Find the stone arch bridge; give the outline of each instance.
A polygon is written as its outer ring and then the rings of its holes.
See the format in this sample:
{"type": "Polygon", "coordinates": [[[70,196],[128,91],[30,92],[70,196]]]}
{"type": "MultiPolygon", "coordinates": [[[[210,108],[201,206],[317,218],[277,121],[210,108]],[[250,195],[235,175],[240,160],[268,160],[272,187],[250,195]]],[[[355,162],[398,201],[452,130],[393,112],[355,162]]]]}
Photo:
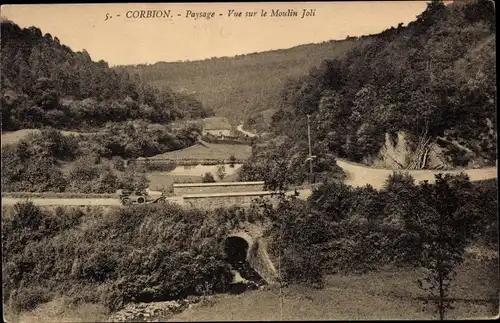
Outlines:
{"type": "Polygon", "coordinates": [[[278,275],[277,269],[271,256],[268,251],[267,240],[262,234],[263,228],[256,224],[245,224],[243,228],[238,228],[234,230],[228,235],[224,241],[224,251],[230,264],[241,263],[246,263],[263,279],[269,284],[277,283],[278,275]]]}

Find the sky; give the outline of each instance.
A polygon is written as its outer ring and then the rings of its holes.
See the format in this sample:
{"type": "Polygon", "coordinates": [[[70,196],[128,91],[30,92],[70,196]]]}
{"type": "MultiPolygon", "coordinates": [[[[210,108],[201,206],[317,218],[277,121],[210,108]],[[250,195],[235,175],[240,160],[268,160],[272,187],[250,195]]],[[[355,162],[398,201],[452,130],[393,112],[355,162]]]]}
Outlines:
{"type": "Polygon", "coordinates": [[[153,64],[159,61],[171,62],[176,61],[197,60],[214,57],[230,56],[292,47],[303,44],[316,43],[334,39],[343,39],[347,36],[357,36],[378,33],[401,22],[405,25],[426,9],[426,1],[370,1],[368,2],[342,2],[214,3],[157,3],[89,4],[5,5],[1,7],[1,16],[13,21],[23,28],[34,26],[40,28],[43,34],[48,33],[75,51],[87,50],[94,62],[103,59],[112,66],[131,64],[153,64]],[[140,17],[140,10],[156,10],[162,12],[170,10],[171,17],[140,17]],[[289,9],[296,11],[298,16],[271,17],[272,9],[285,12],[289,9]],[[195,19],[197,13],[206,13],[214,12],[215,17],[195,19]],[[242,17],[228,16],[230,9],[234,12],[242,12],[242,17]],[[302,18],[304,9],[314,15],[302,18]],[[258,13],[253,17],[245,17],[247,11],[258,13]],[[191,11],[195,17],[187,16],[187,10],[191,11]],[[261,16],[262,11],[268,12],[266,17],[261,16]]]}

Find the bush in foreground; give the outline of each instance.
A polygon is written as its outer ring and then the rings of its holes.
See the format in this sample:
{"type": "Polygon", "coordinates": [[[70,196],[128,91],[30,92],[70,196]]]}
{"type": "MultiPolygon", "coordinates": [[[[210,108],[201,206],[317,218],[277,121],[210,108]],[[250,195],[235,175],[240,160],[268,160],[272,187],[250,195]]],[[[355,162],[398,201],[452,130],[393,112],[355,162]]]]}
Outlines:
{"type": "Polygon", "coordinates": [[[53,212],[43,210],[29,202],[23,202],[10,209],[6,209],[2,218],[3,258],[2,262],[4,270],[3,295],[13,310],[20,311],[28,310],[55,297],[66,296],[74,303],[85,302],[100,302],[114,311],[129,302],[174,299],[225,291],[232,277],[225,259],[222,243],[229,231],[246,219],[246,213],[239,209],[222,209],[212,213],[194,209],[185,210],[176,205],[148,205],[112,210],[104,216],[102,210],[97,209],[86,212],[69,208],[59,208],[53,212]]]}
{"type": "MultiPolygon", "coordinates": [[[[464,248],[472,241],[478,238],[491,241],[491,229],[496,220],[494,213],[494,202],[486,203],[487,200],[496,201],[494,185],[484,184],[474,185],[464,175],[436,177],[437,184],[422,183],[418,186],[410,176],[397,173],[389,177],[384,188],[378,191],[369,186],[359,188],[355,188],[333,181],[322,185],[315,189],[307,202],[297,200],[293,198],[283,198],[276,207],[266,206],[266,214],[274,222],[270,232],[270,251],[276,261],[280,258],[282,278],[290,283],[298,282],[310,285],[320,286],[323,273],[354,272],[362,273],[386,266],[417,267],[430,263],[429,257],[437,253],[428,247],[436,245],[436,229],[445,217],[448,224],[443,243],[447,246],[453,245],[458,247],[456,254],[463,255],[464,248]],[[444,202],[451,210],[449,214],[443,214],[444,202]]],[[[455,263],[460,263],[461,255],[455,263]]]]}

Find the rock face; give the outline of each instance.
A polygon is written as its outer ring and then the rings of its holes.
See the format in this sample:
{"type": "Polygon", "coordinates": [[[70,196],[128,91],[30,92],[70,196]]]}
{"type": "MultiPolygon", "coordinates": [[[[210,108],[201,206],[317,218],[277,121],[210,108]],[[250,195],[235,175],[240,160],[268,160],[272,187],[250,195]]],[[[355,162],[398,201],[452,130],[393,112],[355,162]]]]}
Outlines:
{"type": "Polygon", "coordinates": [[[249,251],[249,255],[248,260],[250,264],[259,274],[267,283],[271,284],[277,282],[277,271],[267,251],[267,244],[265,239],[261,237],[258,237],[252,247],[249,251]]]}
{"type": "Polygon", "coordinates": [[[410,158],[411,150],[406,139],[406,134],[399,132],[395,141],[393,141],[388,133],[385,134],[385,142],[378,155],[373,159],[372,164],[377,167],[381,167],[395,169],[404,169],[408,163],[410,158]]]}
{"type": "Polygon", "coordinates": [[[366,164],[381,168],[400,169],[408,169],[415,165],[414,160],[418,159],[417,166],[412,169],[452,169],[458,167],[466,167],[470,168],[481,167],[488,165],[487,160],[479,156],[472,150],[462,144],[457,140],[450,140],[443,138],[437,138],[428,142],[426,152],[419,156],[424,156],[423,160],[417,157],[418,154],[416,145],[409,140],[407,134],[399,131],[394,139],[389,133],[385,133],[385,142],[377,155],[370,158],[365,158],[363,162],[366,164]]]}

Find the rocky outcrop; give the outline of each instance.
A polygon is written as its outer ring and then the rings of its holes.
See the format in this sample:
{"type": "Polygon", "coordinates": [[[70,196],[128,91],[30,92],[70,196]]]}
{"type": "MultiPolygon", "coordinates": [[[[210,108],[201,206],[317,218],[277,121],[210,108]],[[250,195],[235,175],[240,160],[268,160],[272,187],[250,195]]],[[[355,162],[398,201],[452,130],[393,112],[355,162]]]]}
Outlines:
{"type": "Polygon", "coordinates": [[[444,170],[459,167],[476,168],[488,165],[488,161],[477,154],[473,150],[462,144],[457,140],[451,140],[439,137],[431,140],[430,138],[421,138],[419,143],[413,143],[405,132],[398,132],[394,138],[388,133],[385,134],[385,140],[384,144],[377,155],[364,159],[363,163],[377,167],[393,169],[440,169],[444,170]]]}
{"type": "Polygon", "coordinates": [[[173,315],[181,312],[195,304],[205,299],[209,300],[214,296],[204,296],[202,297],[191,297],[181,300],[144,303],[129,303],[121,310],[112,314],[108,319],[107,322],[164,322],[173,315]]]}
{"type": "Polygon", "coordinates": [[[273,263],[268,254],[267,249],[267,245],[265,239],[259,236],[256,240],[251,249],[249,250],[248,261],[250,264],[268,284],[274,284],[277,280],[277,271],[273,263]]]}

